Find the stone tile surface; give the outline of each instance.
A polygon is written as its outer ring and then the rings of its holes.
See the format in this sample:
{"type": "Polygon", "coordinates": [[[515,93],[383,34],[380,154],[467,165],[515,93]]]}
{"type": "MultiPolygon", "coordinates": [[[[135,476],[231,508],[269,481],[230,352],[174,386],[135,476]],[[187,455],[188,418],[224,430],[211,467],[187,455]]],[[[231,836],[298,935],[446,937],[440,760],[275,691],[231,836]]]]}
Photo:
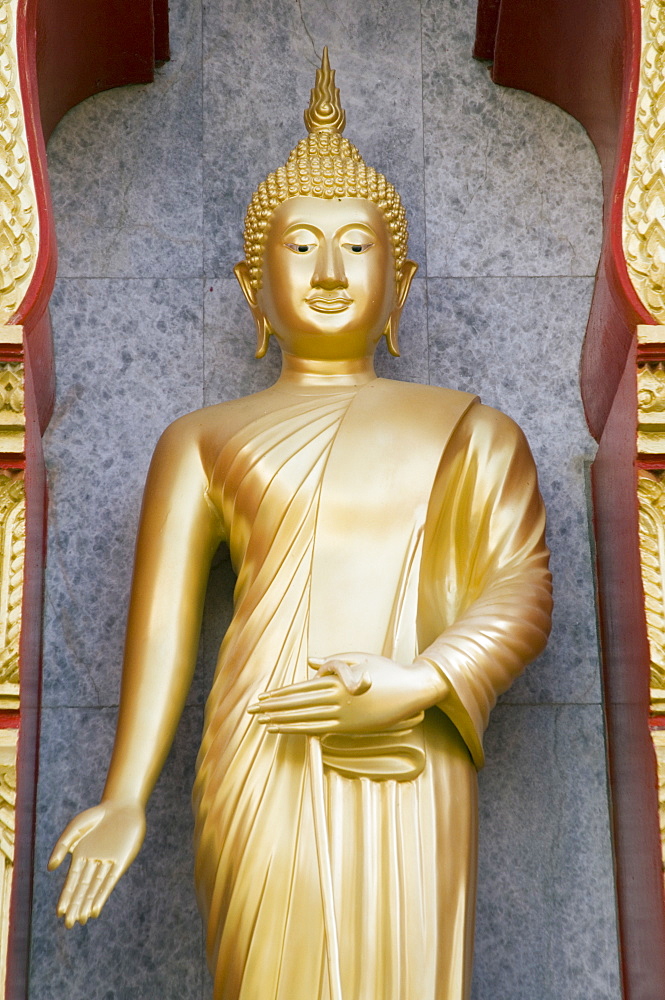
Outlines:
{"type": "Polygon", "coordinates": [[[49,143],[49,167],[59,248],[59,275],[73,277],[190,277],[202,274],[202,149],[201,20],[200,0],[170,0],[171,61],[156,70],[154,83],[120,88],[99,94],[70,110],[49,143]]]}
{"type": "Polygon", "coordinates": [[[254,322],[236,279],[232,277],[224,279],[207,279],[204,288],[204,335],[205,351],[204,394],[205,404],[209,405],[257,392],[270,386],[278,378],[280,370],[280,353],[276,344],[271,342],[267,353],[264,358],[257,360],[254,355],[256,347],[256,334],[254,322]]]}
{"type": "Polygon", "coordinates": [[[45,440],[50,492],[49,550],[47,563],[43,699],[45,705],[111,705],[117,703],[127,598],[142,491],[152,450],[162,430],[176,417],[202,405],[202,317],[200,280],[92,281],[68,279],[59,281],[52,303],[56,348],[58,388],[56,410],[45,440]]]}
{"type": "Polygon", "coordinates": [[[579,278],[509,278],[500,279],[428,279],[431,381],[480,394],[484,402],[508,413],[524,429],[535,458],[548,515],[548,538],[551,550],[555,605],[553,633],[546,651],[505,696],[508,700],[534,702],[598,702],[600,697],[596,626],[585,487],[585,465],[593,456],[595,447],[586,429],[579,396],[578,368],[581,345],[593,284],[591,280],[579,278]]]}
{"type": "MultiPolygon", "coordinates": [[[[39,807],[35,852],[35,871],[43,873],[55,843],[69,821],[77,814],[100,801],[112,749],[116,722],[116,710],[104,708],[48,708],[43,711],[40,753],[39,807]]],[[[170,876],[176,871],[193,879],[191,794],[196,756],[202,729],[202,710],[198,707],[187,707],[184,712],[172,750],[150,801],[147,813],[148,827],[145,842],[133,866],[148,882],[155,876],[170,876]]],[[[63,883],[66,863],[51,877],[59,886],[63,883]]]]}
{"type": "Polygon", "coordinates": [[[398,337],[400,353],[399,359],[394,357],[388,352],[383,339],[378,347],[375,361],[377,374],[381,377],[423,383],[427,383],[429,378],[428,322],[427,305],[427,283],[425,279],[416,277],[413,281],[401,318],[398,337]]]}
{"type": "Polygon", "coordinates": [[[69,930],[54,917],[58,889],[52,877],[38,874],[35,881],[30,1000],[134,1000],[201,1000],[203,985],[202,930],[189,873],[174,872],[169,875],[155,875],[148,879],[139,870],[130,869],[111,897],[99,919],[69,930]]]}
{"type": "Polygon", "coordinates": [[[590,140],[579,123],[558,108],[531,95],[494,85],[486,65],[472,60],[476,0],[423,0],[423,90],[428,273],[433,276],[547,275],[594,275],[600,249],[602,209],[600,168],[590,140]]]}
{"type": "Polygon", "coordinates": [[[405,203],[410,220],[411,256],[426,270],[424,209],[420,9],[418,2],[398,0],[337,0],[333,5],[325,0],[274,0],[250,16],[246,0],[206,0],[204,7],[204,200],[206,272],[220,279],[230,276],[232,266],[242,258],[243,214],[256,186],[272,171],[284,163],[291,149],[306,134],[302,117],[324,45],[328,44],[347,117],[346,135],[357,145],[366,161],[383,172],[395,184],[405,203]]]}
{"type": "Polygon", "coordinates": [[[480,862],[473,1000],[619,1000],[621,993],[618,970],[614,891],[604,755],[603,717],[599,706],[502,706],[496,708],[486,739],[487,765],[480,777],[480,862]]]}

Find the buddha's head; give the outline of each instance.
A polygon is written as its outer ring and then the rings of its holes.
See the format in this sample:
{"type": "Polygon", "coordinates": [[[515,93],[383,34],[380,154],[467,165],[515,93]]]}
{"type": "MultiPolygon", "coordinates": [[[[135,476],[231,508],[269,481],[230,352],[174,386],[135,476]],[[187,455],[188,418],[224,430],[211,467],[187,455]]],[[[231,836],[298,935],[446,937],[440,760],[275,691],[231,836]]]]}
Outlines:
{"type": "Polygon", "coordinates": [[[408,232],[405,212],[397,191],[380,173],[365,164],[356,148],[342,134],[346,121],[325,48],[305,121],[309,133],[291,153],[286,163],[260,184],[249,205],[245,222],[245,260],[234,269],[256,322],[258,334],[257,357],[265,355],[271,333],[287,353],[312,359],[349,360],[370,355],[383,335],[392,354],[399,355],[397,339],[399,320],[417,265],[407,259],[408,232]]]}

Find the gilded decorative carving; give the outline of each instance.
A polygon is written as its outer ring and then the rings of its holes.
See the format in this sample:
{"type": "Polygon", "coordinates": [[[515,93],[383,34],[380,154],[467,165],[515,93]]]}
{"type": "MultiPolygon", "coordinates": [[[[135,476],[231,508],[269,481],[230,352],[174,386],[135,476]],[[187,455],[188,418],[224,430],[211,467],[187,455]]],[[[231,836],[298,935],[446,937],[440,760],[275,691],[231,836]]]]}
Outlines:
{"type": "Polygon", "coordinates": [[[642,14],[642,46],[640,75],[632,153],[624,202],[624,217],[623,238],[626,263],[631,280],[641,300],[652,315],[662,323],[665,318],[665,142],[665,88],[663,84],[665,69],[665,6],[661,0],[641,0],[642,14]]]}
{"type": "Polygon", "coordinates": [[[19,700],[19,642],[20,638],[25,544],[25,496],[24,481],[22,477],[6,474],[0,476],[0,708],[17,709],[19,700]]]}
{"type": "Polygon", "coordinates": [[[14,858],[15,816],[16,794],[16,768],[18,731],[14,729],[2,729],[0,733],[0,981],[3,997],[7,965],[7,949],[9,925],[9,914],[14,858]]]}
{"type": "Polygon", "coordinates": [[[0,159],[0,323],[7,322],[19,306],[31,279],[36,262],[38,238],[38,215],[28,152],[20,88],[16,42],[16,18],[19,0],[0,0],[0,143],[2,151],[0,159]]]}
{"type": "MultiPolygon", "coordinates": [[[[650,655],[650,710],[653,716],[665,716],[665,478],[643,469],[638,478],[639,523],[641,569],[645,600],[645,609],[650,655]]],[[[665,730],[652,730],[651,734],[656,754],[659,798],[659,814],[663,863],[665,870],[665,730]]]]}
{"type": "Polygon", "coordinates": [[[651,665],[650,669],[651,709],[656,714],[665,714],[665,582],[662,575],[665,564],[665,482],[653,473],[641,471],[638,480],[639,524],[641,565],[651,665]]]}
{"type": "Polygon", "coordinates": [[[663,866],[665,871],[665,730],[654,730],[651,735],[656,755],[658,778],[659,818],[660,825],[663,866]]]}
{"type": "Polygon", "coordinates": [[[637,450],[643,454],[665,454],[665,365],[661,362],[653,364],[646,364],[638,366],[637,375],[638,403],[638,433],[637,450]]]}
{"type": "Polygon", "coordinates": [[[0,363],[0,452],[15,453],[21,453],[24,449],[25,416],[24,409],[24,373],[23,364],[19,362],[0,363]]]}

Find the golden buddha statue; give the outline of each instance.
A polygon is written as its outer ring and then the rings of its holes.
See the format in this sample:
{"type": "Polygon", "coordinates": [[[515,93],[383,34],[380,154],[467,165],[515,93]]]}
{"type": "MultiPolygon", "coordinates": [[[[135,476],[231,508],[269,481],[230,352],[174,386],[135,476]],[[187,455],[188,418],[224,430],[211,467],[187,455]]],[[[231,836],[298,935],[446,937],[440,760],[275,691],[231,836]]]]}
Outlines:
{"type": "Polygon", "coordinates": [[[345,119],[325,52],[305,120],[309,131],[280,168],[258,187],[247,212],[244,261],[234,269],[257,325],[259,357],[273,335],[284,357],[281,376],[269,390],[197,411],[172,423],[157,445],[146,488],[136,558],[116,740],[102,802],[73,819],[54,848],[50,868],[73,856],[57,911],[69,926],[96,916],[144,840],[146,802],[169,750],[194,670],[204,596],[211,559],[222,540],[228,545],[237,580],[232,621],[221,648],[206,714],[194,790],[196,879],[216,1000],[468,1000],[470,992],[477,848],[477,768],[483,763],[482,735],[495,700],[547,642],[551,605],[544,513],[531,454],[522,433],[510,419],[463,392],[377,378],[372,357],[382,336],[397,354],[398,323],[417,266],[407,259],[407,220],[397,192],[342,135],[345,119]]]}

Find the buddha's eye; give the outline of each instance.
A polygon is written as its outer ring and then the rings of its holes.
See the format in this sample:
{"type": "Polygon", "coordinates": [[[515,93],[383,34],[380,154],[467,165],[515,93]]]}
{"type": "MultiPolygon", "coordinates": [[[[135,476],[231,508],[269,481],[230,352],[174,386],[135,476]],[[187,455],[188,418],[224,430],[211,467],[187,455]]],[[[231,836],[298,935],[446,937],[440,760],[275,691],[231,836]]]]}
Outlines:
{"type": "Polygon", "coordinates": [[[356,254],[360,254],[364,253],[374,245],[371,243],[344,243],[343,247],[351,253],[356,254]]]}
{"type": "Polygon", "coordinates": [[[315,248],[315,244],[287,243],[284,245],[293,252],[300,254],[306,254],[315,248]]]}

